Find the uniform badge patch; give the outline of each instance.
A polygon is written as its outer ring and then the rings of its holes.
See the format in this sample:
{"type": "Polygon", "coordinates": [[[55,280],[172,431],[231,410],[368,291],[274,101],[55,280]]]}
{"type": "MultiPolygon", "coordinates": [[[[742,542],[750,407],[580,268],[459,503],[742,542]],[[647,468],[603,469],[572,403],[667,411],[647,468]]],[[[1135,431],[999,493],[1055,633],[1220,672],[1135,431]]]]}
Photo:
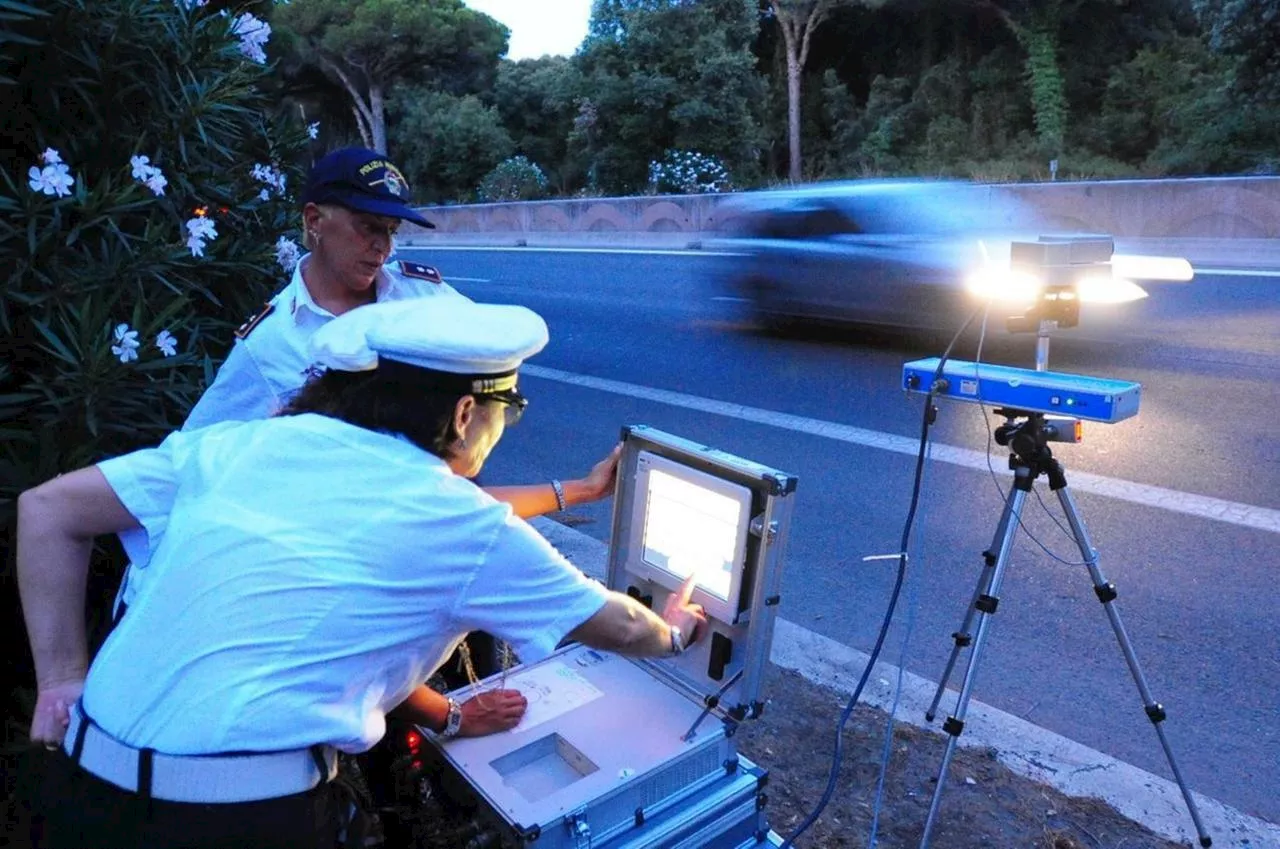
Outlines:
{"type": "Polygon", "coordinates": [[[254,329],[268,316],[274,311],[275,307],[274,303],[268,302],[256,314],[249,317],[235,332],[236,339],[246,339],[254,329]]]}
{"type": "Polygon", "coordinates": [[[433,267],[424,264],[406,261],[399,261],[400,270],[403,276],[429,281],[433,283],[439,284],[443,282],[442,278],[438,270],[433,267]]]}

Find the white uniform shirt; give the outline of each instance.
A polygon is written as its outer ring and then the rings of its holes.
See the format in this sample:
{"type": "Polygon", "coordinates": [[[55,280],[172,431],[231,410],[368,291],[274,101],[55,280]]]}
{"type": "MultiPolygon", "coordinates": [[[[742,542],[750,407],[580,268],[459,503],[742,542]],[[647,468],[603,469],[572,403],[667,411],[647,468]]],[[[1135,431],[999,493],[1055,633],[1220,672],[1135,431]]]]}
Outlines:
{"type": "Polygon", "coordinates": [[[607,591],[571,565],[531,527],[439,459],[406,441],[313,413],[176,433],[159,446],[98,465],[118,497],[145,529],[152,553],[149,578],[93,662],[83,694],[85,710],[106,732],[131,745],[177,755],[284,750],[325,743],[349,752],[365,751],[385,734],[384,715],[431,675],[470,630],[486,630],[511,643],[524,661],[537,661],[603,606],[607,591]]]}
{"type": "MultiPolygon", "coordinates": [[[[284,406],[306,381],[312,366],[308,345],[312,334],[336,316],[316,303],[302,277],[302,269],[309,260],[310,253],[297,262],[289,284],[270,301],[270,311],[250,328],[251,322],[242,327],[243,338],[238,338],[214,380],[190,412],[181,430],[188,431],[227,421],[247,421],[268,418],[284,406]]],[[[374,280],[377,301],[398,300],[421,297],[464,297],[424,265],[396,261],[384,265],[374,280]]],[[[119,536],[130,562],[116,600],[131,606],[144,580],[149,556],[144,533],[127,532],[119,536]]]]}
{"type": "MultiPolygon", "coordinates": [[[[306,381],[312,364],[308,346],[311,335],[335,316],[316,303],[303,280],[302,269],[311,257],[309,253],[298,262],[288,285],[269,302],[271,309],[244,337],[238,339],[209,387],[192,409],[182,429],[192,430],[229,420],[246,421],[265,418],[280,410],[306,381]]],[[[384,265],[375,279],[376,300],[384,301],[423,297],[463,296],[439,278],[433,271],[416,276],[406,270],[427,268],[415,263],[397,262],[384,265]]]]}

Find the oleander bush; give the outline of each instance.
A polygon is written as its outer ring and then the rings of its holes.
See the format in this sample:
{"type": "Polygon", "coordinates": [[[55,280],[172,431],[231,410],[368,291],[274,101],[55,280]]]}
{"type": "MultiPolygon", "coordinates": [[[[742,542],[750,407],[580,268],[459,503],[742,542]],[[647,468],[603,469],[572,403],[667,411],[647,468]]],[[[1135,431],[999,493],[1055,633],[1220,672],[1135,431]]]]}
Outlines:
{"type": "Polygon", "coordinates": [[[649,162],[649,190],[658,194],[684,194],[715,193],[732,191],[733,187],[728,171],[722,162],[715,157],[695,151],[677,150],[667,150],[662,160],[649,162]]]}
{"type": "MultiPolygon", "coordinates": [[[[0,154],[0,547],[8,681],[30,681],[30,665],[13,576],[13,537],[16,496],[24,489],[66,471],[161,440],[180,424],[228,349],[235,327],[281,285],[287,264],[296,258],[297,211],[290,194],[298,185],[307,132],[279,121],[265,65],[271,3],[209,3],[203,0],[48,0],[37,5],[0,0],[0,113],[6,117],[6,147],[0,154]]],[[[120,560],[98,549],[89,599],[90,612],[105,612],[118,580],[120,560]]],[[[6,744],[21,712],[21,693],[7,699],[6,744]]]]}

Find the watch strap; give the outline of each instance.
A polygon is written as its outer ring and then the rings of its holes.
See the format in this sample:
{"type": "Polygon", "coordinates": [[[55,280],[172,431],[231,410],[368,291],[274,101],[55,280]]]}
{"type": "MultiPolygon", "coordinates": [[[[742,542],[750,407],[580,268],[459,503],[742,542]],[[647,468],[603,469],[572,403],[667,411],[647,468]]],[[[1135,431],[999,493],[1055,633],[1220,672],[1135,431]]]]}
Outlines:
{"type": "Polygon", "coordinates": [[[681,628],[675,625],[669,625],[671,646],[670,647],[670,656],[674,657],[683,653],[687,647],[686,639],[681,628]]]}
{"type": "Polygon", "coordinates": [[[452,698],[448,698],[448,710],[446,723],[439,736],[446,739],[456,737],[460,732],[462,721],[462,714],[460,704],[452,698]]]}

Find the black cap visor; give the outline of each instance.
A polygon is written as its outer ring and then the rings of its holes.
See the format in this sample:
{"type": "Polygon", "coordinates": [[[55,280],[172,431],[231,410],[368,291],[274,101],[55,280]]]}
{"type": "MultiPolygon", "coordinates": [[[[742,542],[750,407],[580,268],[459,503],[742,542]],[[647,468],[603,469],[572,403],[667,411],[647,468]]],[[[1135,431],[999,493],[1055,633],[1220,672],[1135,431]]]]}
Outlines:
{"type": "Polygon", "coordinates": [[[321,203],[333,203],[360,212],[396,218],[407,221],[428,229],[435,229],[435,225],[404,203],[394,200],[375,197],[360,192],[336,190],[331,189],[317,193],[315,197],[309,198],[310,202],[321,203]]]}

